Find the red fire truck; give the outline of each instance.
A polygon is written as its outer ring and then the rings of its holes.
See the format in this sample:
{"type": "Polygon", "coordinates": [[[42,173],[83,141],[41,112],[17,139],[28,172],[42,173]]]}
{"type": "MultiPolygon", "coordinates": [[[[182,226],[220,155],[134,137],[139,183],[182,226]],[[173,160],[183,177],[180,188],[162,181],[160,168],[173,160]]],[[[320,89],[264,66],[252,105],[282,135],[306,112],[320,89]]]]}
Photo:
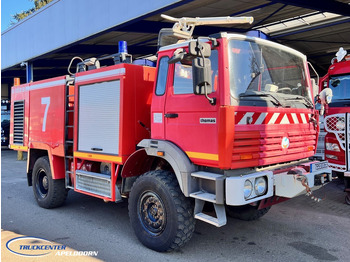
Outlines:
{"type": "Polygon", "coordinates": [[[350,205],[350,134],[350,55],[346,55],[346,51],[341,48],[334,59],[333,59],[326,75],[320,79],[320,89],[330,88],[332,91],[332,102],[325,107],[324,120],[324,125],[326,133],[325,138],[325,159],[329,161],[329,165],[336,174],[341,177],[344,177],[345,186],[347,194],[345,199],[346,203],[350,205]]]}
{"type": "Polygon", "coordinates": [[[52,208],[62,205],[69,189],[108,201],[117,202],[128,197],[130,221],[137,237],[144,245],[157,251],[175,250],[185,244],[192,237],[196,218],[218,227],[226,225],[226,214],[245,220],[257,219],[267,213],[271,206],[306,191],[310,195],[313,187],[331,179],[328,163],[307,160],[315,153],[318,130],[318,114],[313,105],[311,86],[306,57],[293,49],[262,39],[235,34],[223,33],[195,39],[191,37],[195,25],[252,22],[252,18],[176,18],[165,17],[175,22],[174,28],[160,30],[158,43],[157,66],[153,67],[132,63],[122,44],[119,53],[111,56],[117,64],[110,66],[101,66],[106,57],[99,59],[87,59],[78,64],[75,74],[14,86],[12,90],[11,134],[10,138],[11,148],[28,152],[27,178],[37,202],[42,208],[52,208]]]}

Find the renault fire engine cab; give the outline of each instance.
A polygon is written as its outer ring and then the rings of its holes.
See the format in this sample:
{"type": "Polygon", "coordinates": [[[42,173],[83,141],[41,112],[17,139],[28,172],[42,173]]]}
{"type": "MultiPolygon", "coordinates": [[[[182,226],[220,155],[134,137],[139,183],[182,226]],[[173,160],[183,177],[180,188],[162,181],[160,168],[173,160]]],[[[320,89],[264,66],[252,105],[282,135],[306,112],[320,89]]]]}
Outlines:
{"type": "Polygon", "coordinates": [[[129,197],[129,213],[131,224],[138,238],[145,246],[158,251],[174,250],[185,244],[193,235],[196,218],[218,227],[226,225],[226,214],[246,220],[256,219],[267,213],[270,206],[303,193],[312,195],[311,188],[331,179],[328,163],[307,160],[315,153],[318,131],[318,112],[314,109],[311,86],[306,57],[293,49],[262,39],[235,34],[221,33],[207,37],[191,38],[195,25],[207,24],[252,23],[253,18],[175,18],[163,16],[176,23],[172,29],[162,29],[158,37],[157,68],[133,63],[122,44],[118,54],[110,56],[117,64],[110,66],[101,65],[106,58],[81,60],[74,74],[12,87],[11,136],[11,148],[28,152],[27,176],[29,185],[33,186],[35,199],[41,207],[50,208],[62,205],[69,189],[108,201],[118,202],[129,197]],[[211,204],[212,209],[209,213],[203,208],[205,204],[211,204]]]}
{"type": "Polygon", "coordinates": [[[328,88],[332,91],[332,101],[325,107],[324,118],[324,127],[326,132],[325,139],[325,159],[328,160],[330,166],[337,175],[344,178],[347,194],[345,203],[350,204],[350,125],[350,57],[344,49],[340,48],[336,55],[336,57],[332,59],[332,63],[326,75],[320,79],[320,89],[324,90],[328,88]]]}

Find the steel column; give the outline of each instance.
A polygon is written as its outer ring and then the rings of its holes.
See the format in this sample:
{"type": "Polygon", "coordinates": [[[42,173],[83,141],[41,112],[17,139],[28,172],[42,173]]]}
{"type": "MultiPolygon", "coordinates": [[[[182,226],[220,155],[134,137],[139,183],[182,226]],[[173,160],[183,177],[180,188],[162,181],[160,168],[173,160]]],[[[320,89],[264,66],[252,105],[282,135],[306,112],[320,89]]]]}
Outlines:
{"type": "Polygon", "coordinates": [[[28,83],[33,81],[33,63],[31,62],[26,62],[26,82],[28,83]]]}

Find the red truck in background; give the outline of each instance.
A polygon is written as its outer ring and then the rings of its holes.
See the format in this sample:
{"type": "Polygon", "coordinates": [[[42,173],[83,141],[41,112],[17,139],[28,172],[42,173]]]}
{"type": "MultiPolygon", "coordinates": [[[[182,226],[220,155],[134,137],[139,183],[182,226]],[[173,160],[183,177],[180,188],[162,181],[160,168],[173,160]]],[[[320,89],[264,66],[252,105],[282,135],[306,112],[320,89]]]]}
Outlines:
{"type": "Polygon", "coordinates": [[[254,220],[266,214],[272,205],[306,192],[310,195],[312,188],[331,179],[331,171],[327,162],[311,161],[307,159],[315,153],[318,134],[318,112],[314,109],[311,86],[306,57],[295,50],[266,40],[237,34],[221,33],[208,37],[192,38],[192,33],[195,25],[252,22],[252,18],[179,18],[164,17],[175,22],[173,29],[162,29],[160,33],[156,67],[133,64],[124,47],[117,54],[110,56],[117,64],[110,66],[100,66],[106,58],[82,60],[75,74],[20,85],[12,87],[10,148],[28,152],[27,177],[37,202],[42,208],[53,208],[63,204],[69,189],[108,201],[117,202],[128,197],[131,224],[139,240],[146,246],[157,251],[175,250],[185,244],[192,237],[196,218],[218,227],[226,224],[226,214],[246,220],[254,220]],[[207,203],[212,204],[212,211],[207,213],[203,207],[207,203]]]}
{"type": "Polygon", "coordinates": [[[330,88],[332,91],[332,100],[325,108],[324,118],[325,138],[325,158],[334,172],[340,177],[344,177],[345,187],[347,194],[345,199],[346,203],[350,205],[350,55],[346,55],[346,51],[341,48],[338,52],[336,57],[332,60],[332,63],[328,70],[327,74],[321,78],[319,83],[320,91],[326,88],[330,88]]]}

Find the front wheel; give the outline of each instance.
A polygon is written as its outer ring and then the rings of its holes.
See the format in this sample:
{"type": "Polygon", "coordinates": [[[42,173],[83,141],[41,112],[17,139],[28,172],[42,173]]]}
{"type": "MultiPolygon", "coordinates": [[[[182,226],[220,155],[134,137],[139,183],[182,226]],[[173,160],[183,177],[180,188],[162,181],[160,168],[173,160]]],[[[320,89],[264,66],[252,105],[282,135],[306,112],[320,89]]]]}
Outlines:
{"type": "Polygon", "coordinates": [[[41,157],[35,162],[33,170],[32,181],[33,190],[35,198],[39,206],[48,209],[57,207],[61,206],[64,202],[67,196],[68,191],[65,187],[65,183],[64,179],[53,179],[52,177],[50,165],[48,157],[41,157]]]}
{"type": "Polygon", "coordinates": [[[163,252],[178,249],[191,239],[195,226],[195,221],[193,211],[193,205],[192,201],[184,196],[180,189],[176,178],[173,173],[161,170],[157,170],[148,172],[138,178],[131,189],[129,201],[129,211],[130,221],[136,235],[140,242],[147,247],[156,251],[163,252]]]}

